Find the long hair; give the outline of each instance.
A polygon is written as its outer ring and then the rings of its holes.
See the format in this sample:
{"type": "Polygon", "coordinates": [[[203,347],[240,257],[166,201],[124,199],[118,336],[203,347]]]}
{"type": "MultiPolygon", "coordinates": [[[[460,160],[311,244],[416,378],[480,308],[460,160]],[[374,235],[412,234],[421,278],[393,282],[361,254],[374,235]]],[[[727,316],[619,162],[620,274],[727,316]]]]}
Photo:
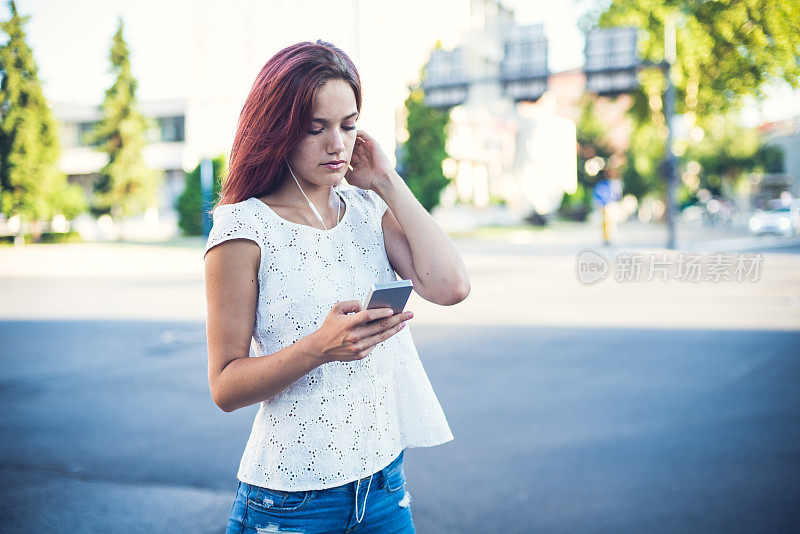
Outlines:
{"type": "Polygon", "coordinates": [[[314,92],[328,80],[341,79],[348,83],[354,91],[357,110],[361,111],[361,81],[354,63],[341,49],[319,39],[315,43],[303,42],[284,48],[267,61],[257,77],[242,108],[231,152],[227,176],[222,185],[219,204],[237,203],[254,196],[262,196],[276,189],[287,170],[285,160],[310,129],[314,92]]]}

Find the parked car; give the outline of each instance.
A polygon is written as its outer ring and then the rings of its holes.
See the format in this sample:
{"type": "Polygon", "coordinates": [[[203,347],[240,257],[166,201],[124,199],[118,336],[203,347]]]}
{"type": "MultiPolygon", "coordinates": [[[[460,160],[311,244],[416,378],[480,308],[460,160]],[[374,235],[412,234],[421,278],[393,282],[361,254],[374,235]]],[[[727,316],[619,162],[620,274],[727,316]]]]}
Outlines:
{"type": "Polygon", "coordinates": [[[775,234],[789,236],[800,234],[800,219],[797,212],[788,207],[768,210],[757,210],[750,219],[748,224],[750,233],[757,235],[768,234],[775,234]]]}

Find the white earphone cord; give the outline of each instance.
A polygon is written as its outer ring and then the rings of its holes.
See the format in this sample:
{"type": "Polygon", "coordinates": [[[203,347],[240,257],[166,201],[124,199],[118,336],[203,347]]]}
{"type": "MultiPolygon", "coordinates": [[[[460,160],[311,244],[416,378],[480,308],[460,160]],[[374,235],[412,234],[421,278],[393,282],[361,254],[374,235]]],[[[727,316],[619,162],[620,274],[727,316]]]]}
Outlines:
{"type": "MultiPolygon", "coordinates": [[[[327,226],[312,202],[310,200],[305,194],[302,189],[297,179],[287,161],[287,166],[291,173],[301,192],[307,201],[314,214],[319,219],[326,231],[328,230],[327,226]]],[[[337,200],[337,217],[336,221],[338,225],[339,220],[339,216],[341,205],[337,200]]]]}
{"type": "MultiPolygon", "coordinates": [[[[361,513],[359,518],[358,505],[358,496],[360,489],[361,478],[357,482],[355,496],[355,506],[357,523],[362,522],[366,508],[366,501],[371,487],[371,483],[374,475],[375,459],[373,453],[372,458],[372,468],[369,482],[365,496],[361,513]]],[[[319,213],[313,204],[303,191],[287,160],[287,166],[291,173],[301,192],[306,199],[313,212],[323,225],[327,231],[328,229],[319,213]]],[[[377,422],[376,406],[377,402],[377,393],[372,374],[370,370],[366,368],[362,359],[360,367],[365,368],[370,377],[370,382],[373,392],[373,421],[377,422]]],[[[352,271],[348,264],[348,270],[350,274],[351,283],[350,287],[351,291],[351,297],[353,297],[354,285],[352,271]]],[[[339,215],[340,203],[337,202],[337,225],[339,221],[339,215]]],[[[334,189],[339,197],[340,194],[334,189]]],[[[364,455],[366,458],[366,449],[364,455]]]]}

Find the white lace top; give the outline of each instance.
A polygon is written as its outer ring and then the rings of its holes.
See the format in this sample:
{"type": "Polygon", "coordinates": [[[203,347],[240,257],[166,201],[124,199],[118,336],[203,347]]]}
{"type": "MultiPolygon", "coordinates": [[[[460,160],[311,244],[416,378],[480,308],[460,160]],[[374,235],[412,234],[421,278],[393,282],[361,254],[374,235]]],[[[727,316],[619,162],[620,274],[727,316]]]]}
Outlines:
{"type": "MultiPolygon", "coordinates": [[[[365,359],[351,362],[335,361],[318,366],[276,397],[260,403],[237,475],[238,479],[253,485],[285,491],[295,491],[335,487],[362,478],[387,466],[404,448],[434,446],[454,439],[416,350],[409,322],[405,328],[375,347],[365,359]]],[[[387,206],[376,193],[345,185],[338,189],[346,207],[342,220],[328,231],[285,220],[255,196],[238,203],[218,206],[213,213],[213,224],[205,251],[226,240],[240,238],[256,241],[261,250],[258,299],[253,336],[256,356],[269,355],[319,329],[335,301],[364,300],[372,283],[397,280],[386,254],[381,220],[387,206]]]]}

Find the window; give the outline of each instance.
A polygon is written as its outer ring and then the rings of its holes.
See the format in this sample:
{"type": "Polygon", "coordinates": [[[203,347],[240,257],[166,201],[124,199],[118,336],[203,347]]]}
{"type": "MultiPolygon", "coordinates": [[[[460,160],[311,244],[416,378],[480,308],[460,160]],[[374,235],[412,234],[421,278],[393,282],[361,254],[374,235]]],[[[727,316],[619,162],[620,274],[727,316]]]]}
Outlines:
{"type": "Polygon", "coordinates": [[[184,133],[184,116],[174,116],[170,117],[160,117],[156,119],[159,134],[154,141],[159,142],[182,142],[185,140],[184,133]]]}
{"type": "Polygon", "coordinates": [[[92,139],[93,136],[97,128],[97,122],[94,121],[90,122],[79,122],[77,125],[78,130],[77,139],[77,146],[81,146],[83,147],[90,146],[94,147],[100,145],[97,141],[92,139]]]}

